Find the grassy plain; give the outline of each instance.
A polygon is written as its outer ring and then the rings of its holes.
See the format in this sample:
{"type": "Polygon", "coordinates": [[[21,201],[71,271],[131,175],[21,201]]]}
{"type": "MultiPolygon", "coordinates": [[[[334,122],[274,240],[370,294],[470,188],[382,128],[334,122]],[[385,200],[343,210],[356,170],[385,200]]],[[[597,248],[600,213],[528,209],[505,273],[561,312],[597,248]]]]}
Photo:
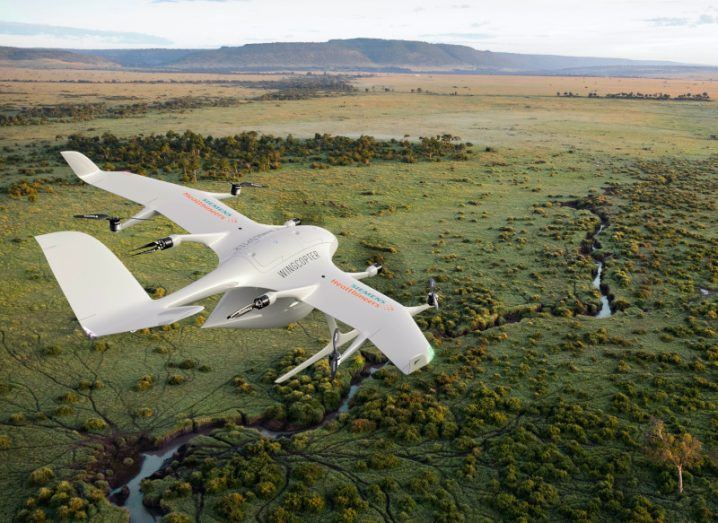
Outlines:
{"type": "MultiPolygon", "coordinates": [[[[628,79],[410,76],[363,77],[355,95],[303,100],[251,102],[234,107],[2,128],[3,169],[0,187],[35,178],[60,177],[34,200],[0,195],[0,305],[0,456],[7,467],[0,477],[0,519],[31,518],[39,506],[51,516],[70,504],[57,480],[70,479],[86,514],[96,521],[122,521],[126,515],[103,500],[106,482],[123,473],[143,443],[213,421],[295,423],[299,406],[332,411],[324,368],[284,389],[273,386],[265,373],[281,373],[298,347],[311,353],[327,340],[326,327],[317,313],[289,329],[266,331],[201,330],[193,319],[168,328],[89,341],[84,337],[32,236],[71,228],[89,232],[109,246],[146,288],[174,291],[214,267],[214,255],[193,245],[152,256],[130,257],[130,249],[179,229],[162,218],[114,236],[99,223],[73,221],[72,214],[96,211],[126,215],[137,207],[105,192],[75,183],[55,152],[70,134],[131,136],[174,130],[221,136],[248,130],[301,137],[322,133],[402,139],[450,132],[475,145],[468,161],[378,162],[317,170],[302,162],[249,176],[269,188],[245,193],[232,205],[255,220],[276,223],[297,215],[339,234],[338,266],[355,270],[381,255],[388,272],[371,284],[409,304],[422,302],[427,276],[438,277],[443,310],[421,319],[438,352],[428,369],[406,378],[388,366],[364,381],[348,412],[320,428],[269,444],[255,432],[232,424],[194,442],[166,477],[146,484],[147,495],[176,521],[237,519],[398,521],[405,520],[710,520],[718,515],[718,467],[709,455],[718,448],[718,333],[718,177],[718,103],[556,98],[553,93],[599,82],[602,89],[627,90],[628,79]],[[686,494],[678,496],[674,468],[649,462],[641,438],[652,415],[664,419],[674,433],[687,431],[704,441],[706,460],[686,472],[686,494]],[[591,283],[596,261],[580,249],[598,228],[601,215],[607,220],[597,253],[606,263],[605,279],[616,313],[601,321],[591,316],[599,302],[591,283]],[[469,85],[474,96],[409,93],[412,88],[446,93],[454,85],[469,85]],[[46,159],[48,172],[20,171],[46,159]]],[[[46,84],[37,91],[40,103],[54,103],[65,86],[89,96],[162,96],[144,84],[46,84]]],[[[677,94],[698,86],[715,97],[715,83],[679,80],[634,81],[677,94]]],[[[2,103],[38,103],[25,83],[10,83],[15,93],[2,93],[2,103]]],[[[123,80],[140,73],[72,71],[64,74],[123,80]]],[[[225,89],[214,84],[182,85],[170,86],[191,95],[225,89]]],[[[335,389],[345,393],[360,364],[341,372],[335,389]]],[[[219,191],[224,183],[200,179],[196,186],[219,191]]]]}
{"type": "Polygon", "coordinates": [[[356,81],[356,86],[376,90],[388,89],[401,92],[410,92],[419,88],[433,93],[446,94],[500,96],[554,96],[558,92],[570,92],[584,96],[593,90],[600,95],[621,91],[650,93],[663,92],[674,96],[689,92],[696,93],[708,92],[714,98],[718,93],[718,78],[705,77],[689,78],[630,78],[570,76],[564,77],[550,76],[466,75],[430,75],[388,74],[367,76],[356,81]]]}

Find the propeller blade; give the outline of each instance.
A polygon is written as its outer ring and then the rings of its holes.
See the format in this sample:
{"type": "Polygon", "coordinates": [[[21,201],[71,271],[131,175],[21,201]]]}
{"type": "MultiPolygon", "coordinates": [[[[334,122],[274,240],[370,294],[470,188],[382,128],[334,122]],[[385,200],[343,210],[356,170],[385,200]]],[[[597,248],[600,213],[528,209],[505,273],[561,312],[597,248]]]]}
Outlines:
{"type": "Polygon", "coordinates": [[[148,254],[156,252],[160,250],[158,246],[154,246],[156,247],[153,247],[143,251],[137,252],[132,253],[132,256],[140,255],[144,254],[148,254]]]}
{"type": "Polygon", "coordinates": [[[238,196],[242,188],[248,187],[257,188],[262,188],[266,187],[262,184],[251,182],[245,181],[247,182],[232,183],[231,186],[230,194],[234,196],[238,196]]]}
{"type": "Polygon", "coordinates": [[[340,336],[340,332],[338,328],[334,330],[332,338],[333,350],[332,354],[330,357],[330,367],[331,373],[329,378],[333,380],[337,372],[339,361],[339,354],[337,346],[339,341],[340,336]]]}
{"type": "Polygon", "coordinates": [[[90,213],[88,214],[76,214],[75,213],[74,218],[86,219],[101,220],[106,220],[111,218],[110,215],[102,213],[90,213]]]}
{"type": "MultiPolygon", "coordinates": [[[[89,213],[87,214],[76,214],[72,216],[75,218],[85,219],[100,220],[119,220],[122,218],[115,217],[107,214],[101,213],[89,213]]],[[[152,218],[144,218],[132,217],[127,219],[142,221],[148,221],[152,218]]]]}
{"type": "Polygon", "coordinates": [[[132,250],[133,256],[144,254],[148,254],[156,252],[162,249],[157,241],[153,241],[132,250]],[[141,251],[139,252],[133,252],[135,251],[141,251]]]}
{"type": "Polygon", "coordinates": [[[430,278],[428,283],[429,287],[429,292],[427,296],[427,304],[434,307],[437,311],[439,308],[439,299],[435,289],[436,289],[436,283],[434,279],[430,278]]]}
{"type": "Polygon", "coordinates": [[[155,240],[144,245],[134,249],[131,250],[133,251],[158,246],[158,244],[155,240]]]}
{"type": "Polygon", "coordinates": [[[227,319],[233,319],[241,316],[253,310],[255,307],[253,303],[251,303],[239,309],[233,313],[227,316],[227,319]]]}

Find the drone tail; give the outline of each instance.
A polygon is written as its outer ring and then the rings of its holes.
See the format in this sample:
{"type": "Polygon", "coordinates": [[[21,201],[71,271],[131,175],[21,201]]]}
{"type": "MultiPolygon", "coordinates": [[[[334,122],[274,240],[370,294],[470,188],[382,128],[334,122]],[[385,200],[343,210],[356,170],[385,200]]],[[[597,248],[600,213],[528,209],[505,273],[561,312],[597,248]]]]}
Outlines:
{"type": "Polygon", "coordinates": [[[173,323],[204,310],[202,306],[167,307],[152,299],[117,257],[103,244],[87,234],[73,231],[62,231],[36,237],[60,286],[79,322],[87,334],[94,337],[130,331],[173,323]]]}

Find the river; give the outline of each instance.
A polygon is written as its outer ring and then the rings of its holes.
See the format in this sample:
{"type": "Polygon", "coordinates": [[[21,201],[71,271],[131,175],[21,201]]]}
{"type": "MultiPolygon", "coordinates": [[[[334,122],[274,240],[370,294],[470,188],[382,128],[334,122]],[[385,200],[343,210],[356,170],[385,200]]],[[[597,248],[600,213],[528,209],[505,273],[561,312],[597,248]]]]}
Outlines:
{"type": "MultiPolygon", "coordinates": [[[[193,432],[175,438],[167,442],[158,449],[141,453],[139,457],[141,461],[141,467],[138,473],[126,483],[114,489],[110,494],[111,502],[127,487],[129,493],[124,503],[114,503],[130,512],[130,523],[154,523],[162,517],[154,514],[143,504],[143,495],[140,487],[143,480],[160,471],[180,448],[204,433],[193,432]]],[[[360,375],[360,379],[351,385],[348,393],[336,411],[327,414],[322,422],[315,428],[319,428],[335,418],[339,414],[348,412],[351,401],[358,391],[362,382],[381,368],[385,364],[371,365],[360,375]]],[[[259,426],[252,428],[264,437],[271,439],[294,434],[301,431],[275,431],[259,426]]]]}
{"type": "MultiPolygon", "coordinates": [[[[596,271],[596,275],[593,281],[593,286],[598,290],[600,294],[601,308],[595,317],[600,319],[610,317],[612,313],[608,296],[604,292],[602,286],[602,281],[604,265],[603,261],[599,260],[596,263],[597,270],[596,271]]],[[[592,253],[596,251],[599,247],[598,237],[604,229],[604,225],[602,222],[593,237],[593,242],[591,250],[592,253]]]]}

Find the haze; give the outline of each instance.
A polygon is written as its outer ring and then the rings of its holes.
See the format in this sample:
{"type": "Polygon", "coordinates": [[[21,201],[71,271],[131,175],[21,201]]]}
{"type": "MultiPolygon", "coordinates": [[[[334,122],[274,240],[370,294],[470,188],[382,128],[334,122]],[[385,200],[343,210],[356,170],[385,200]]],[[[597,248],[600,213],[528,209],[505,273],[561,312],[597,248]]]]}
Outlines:
{"type": "Polygon", "coordinates": [[[494,51],[670,60],[718,66],[718,3],[707,1],[620,1],[608,0],[579,4],[565,0],[484,2],[461,0],[446,3],[399,0],[390,3],[374,0],[359,2],[340,2],[328,0],[308,0],[301,2],[270,0],[153,0],[55,2],[51,0],[16,2],[1,0],[0,5],[0,45],[28,47],[104,48],[164,47],[185,48],[231,46],[260,42],[287,41],[323,41],[334,38],[368,37],[406,39],[461,44],[494,51]]]}

